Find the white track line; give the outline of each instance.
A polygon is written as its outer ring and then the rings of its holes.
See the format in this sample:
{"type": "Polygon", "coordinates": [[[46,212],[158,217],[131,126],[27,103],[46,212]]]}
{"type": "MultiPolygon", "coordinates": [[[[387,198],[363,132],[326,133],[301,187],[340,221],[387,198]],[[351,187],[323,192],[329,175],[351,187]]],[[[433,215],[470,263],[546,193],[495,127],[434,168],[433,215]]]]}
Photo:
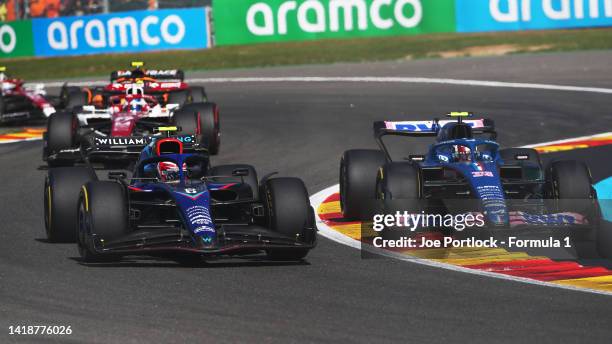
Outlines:
{"type": "MultiPolygon", "coordinates": [[[[399,83],[422,84],[441,84],[448,85],[489,87],[506,88],[531,89],[593,93],[612,94],[612,89],[607,88],[574,86],[532,83],[524,83],[476,80],[466,80],[442,78],[405,77],[297,77],[261,77],[195,78],[187,79],[186,82],[201,83],[249,83],[302,82],[320,83],[321,82],[348,82],[371,83],[399,83]]],[[[101,86],[107,84],[107,81],[96,80],[70,83],[70,85],[79,86],[101,86]]],[[[44,84],[48,87],[61,87],[65,82],[50,82],[44,84]]]]}
{"type": "Polygon", "coordinates": [[[594,289],[576,287],[529,279],[479,270],[471,269],[459,266],[416,257],[385,250],[378,249],[370,245],[366,244],[342,234],[328,226],[320,217],[317,210],[326,198],[335,193],[339,192],[339,185],[334,185],[315,194],[310,197],[310,201],[317,214],[317,226],[319,230],[319,234],[331,240],[350,247],[376,254],[412,263],[459,272],[488,277],[536,285],[556,288],[575,291],[586,292],[608,296],[612,296],[612,292],[603,291],[594,289]]]}
{"type": "Polygon", "coordinates": [[[576,141],[580,141],[594,139],[602,137],[605,137],[612,136],[612,132],[608,132],[599,134],[592,135],[579,137],[559,140],[541,143],[528,145],[521,147],[524,148],[533,148],[537,147],[554,145],[573,142],[576,141]]]}

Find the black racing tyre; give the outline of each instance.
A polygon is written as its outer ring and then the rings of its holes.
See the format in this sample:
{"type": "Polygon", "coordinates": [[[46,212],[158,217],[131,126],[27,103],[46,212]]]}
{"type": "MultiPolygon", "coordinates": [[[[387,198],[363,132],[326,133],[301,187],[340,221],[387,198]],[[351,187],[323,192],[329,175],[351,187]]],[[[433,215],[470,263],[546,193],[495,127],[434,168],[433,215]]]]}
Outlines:
{"type": "Polygon", "coordinates": [[[47,125],[46,140],[44,144],[43,153],[47,157],[64,149],[72,149],[76,147],[76,134],[78,126],[77,116],[64,111],[53,113],[47,120],[47,125]]]}
{"type": "Polygon", "coordinates": [[[50,242],[75,242],[77,238],[77,205],[81,188],[85,183],[97,180],[97,177],[93,169],[84,167],[63,167],[50,169],[45,180],[44,197],[44,212],[45,226],[47,238],[50,242]]]}
{"type": "Polygon", "coordinates": [[[198,118],[197,113],[190,109],[182,108],[174,112],[173,117],[173,121],[176,126],[180,128],[179,134],[188,135],[198,135],[200,130],[198,122],[198,118]]]}
{"type": "Polygon", "coordinates": [[[506,164],[510,164],[518,162],[527,161],[535,163],[541,166],[541,162],[539,154],[537,150],[530,148],[509,148],[505,149],[502,149],[497,152],[501,158],[506,164]],[[525,157],[526,155],[527,159],[517,159],[517,157],[525,157]]]}
{"type": "Polygon", "coordinates": [[[5,111],[5,108],[4,97],[0,95],[0,120],[5,111]]]}
{"type": "MultiPolygon", "coordinates": [[[[605,220],[601,220],[599,225],[597,229],[596,240],[596,247],[598,252],[600,256],[608,259],[612,259],[612,222],[605,220]]],[[[606,200],[603,202],[611,202],[611,200],[606,200]]]]}
{"type": "Polygon", "coordinates": [[[207,101],[207,96],[205,90],[205,88],[201,86],[192,86],[191,88],[190,86],[190,91],[191,99],[193,103],[203,103],[207,101]]]}
{"type": "Polygon", "coordinates": [[[180,111],[190,111],[196,114],[199,121],[200,139],[208,148],[209,154],[214,155],[218,154],[220,147],[220,130],[219,109],[216,103],[205,102],[207,103],[194,103],[184,106],[180,111]]]}
{"type": "Polygon", "coordinates": [[[376,177],[380,166],[384,165],[386,161],[384,153],[378,150],[369,150],[358,149],[346,151],[341,158],[340,167],[340,203],[342,211],[344,217],[349,219],[362,220],[370,219],[375,212],[376,184],[376,177]]]}
{"type": "Polygon", "coordinates": [[[237,169],[248,169],[249,173],[247,176],[241,177],[244,178],[244,182],[250,186],[252,191],[254,200],[259,200],[259,187],[257,174],[255,169],[253,166],[245,164],[232,164],[230,165],[223,165],[215,166],[210,169],[208,174],[211,176],[228,176],[226,177],[216,178],[215,182],[216,181],[223,183],[228,183],[241,182],[242,178],[240,177],[233,177],[232,172],[237,169]]]}
{"type": "MultiPolygon", "coordinates": [[[[376,182],[377,198],[383,200],[384,214],[394,214],[399,211],[401,214],[405,211],[411,214],[419,214],[423,208],[421,201],[421,194],[420,177],[418,169],[412,163],[406,162],[392,162],[386,164],[379,169],[376,182]]],[[[383,239],[397,239],[408,234],[407,231],[400,228],[385,228],[382,233],[383,239]]]]}
{"type": "Polygon", "coordinates": [[[592,179],[590,171],[586,164],[582,162],[573,160],[563,160],[551,162],[546,171],[546,176],[549,192],[549,196],[556,201],[556,211],[568,211],[581,213],[585,211],[589,211],[593,205],[593,201],[594,195],[592,187],[592,179]]]}
{"type": "Polygon", "coordinates": [[[65,84],[61,87],[59,95],[60,104],[63,106],[66,104],[70,93],[77,92],[81,90],[80,87],[74,86],[70,86],[66,84],[65,84]]]}
{"type": "MultiPolygon", "coordinates": [[[[314,213],[310,204],[307,190],[302,180],[298,178],[286,178],[275,178],[267,180],[263,188],[265,195],[264,207],[269,229],[286,236],[308,244],[314,244],[316,234],[307,228],[315,228],[314,219],[314,213]]],[[[267,254],[271,259],[286,260],[299,260],[304,258],[309,252],[309,248],[303,248],[299,249],[273,249],[267,250],[267,254]]]]}
{"type": "Polygon", "coordinates": [[[83,89],[77,88],[69,87],[65,96],[62,103],[67,111],[71,111],[75,108],[79,108],[88,104],[88,97],[87,93],[82,90],[83,89]]]}
{"type": "Polygon", "coordinates": [[[120,257],[106,255],[102,255],[94,250],[94,239],[97,243],[101,241],[108,242],[120,238],[128,233],[129,227],[129,216],[127,194],[124,186],[119,183],[108,181],[94,181],[84,185],[79,196],[78,211],[78,244],[79,252],[83,260],[87,262],[91,262],[113,260],[120,257]]]}
{"type": "Polygon", "coordinates": [[[191,103],[191,97],[188,90],[182,90],[178,91],[175,91],[168,93],[167,104],[178,104],[179,108],[189,103],[191,103]]]}

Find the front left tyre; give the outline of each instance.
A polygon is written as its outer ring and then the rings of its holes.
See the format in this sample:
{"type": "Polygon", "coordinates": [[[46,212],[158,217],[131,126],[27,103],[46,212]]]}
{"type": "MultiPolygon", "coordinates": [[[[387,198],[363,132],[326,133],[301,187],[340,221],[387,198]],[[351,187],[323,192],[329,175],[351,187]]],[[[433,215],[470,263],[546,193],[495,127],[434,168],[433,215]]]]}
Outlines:
{"type": "Polygon", "coordinates": [[[51,242],[75,242],[77,238],[77,206],[79,199],[79,193],[83,185],[88,182],[97,180],[97,177],[93,169],[84,167],[62,167],[50,169],[45,180],[44,195],[44,215],[47,240],[51,242]]]}

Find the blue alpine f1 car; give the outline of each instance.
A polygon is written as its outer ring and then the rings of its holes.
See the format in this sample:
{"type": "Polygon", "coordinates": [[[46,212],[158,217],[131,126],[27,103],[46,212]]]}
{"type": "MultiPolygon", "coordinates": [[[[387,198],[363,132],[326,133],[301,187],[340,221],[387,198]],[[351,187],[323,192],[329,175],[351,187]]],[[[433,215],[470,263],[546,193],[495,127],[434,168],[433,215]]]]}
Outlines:
{"type": "MultiPolygon", "coordinates": [[[[597,221],[598,215],[596,193],[592,185],[590,171],[584,163],[572,160],[554,161],[544,168],[536,149],[518,148],[500,149],[493,121],[488,119],[472,119],[471,113],[450,113],[451,119],[426,121],[374,122],[374,136],[381,150],[348,150],[343,154],[340,165],[340,205],[345,218],[362,220],[369,219],[377,212],[392,213],[403,210],[413,213],[440,214],[479,213],[484,217],[483,222],[489,228],[515,228],[520,226],[557,225],[587,225],[597,221]],[[424,155],[411,154],[402,161],[394,161],[383,138],[388,135],[414,137],[434,137],[435,141],[424,155]]],[[[406,151],[411,146],[403,146],[406,151]]]]}
{"type": "Polygon", "coordinates": [[[45,218],[47,234],[50,241],[76,241],[82,258],[88,262],[114,260],[126,255],[170,255],[179,258],[234,254],[249,254],[264,252],[272,259],[301,260],[316,244],[316,230],[314,215],[304,183],[299,178],[273,178],[269,175],[258,181],[255,169],[249,165],[226,165],[211,167],[206,150],[198,150],[192,136],[169,136],[161,138],[155,137],[143,150],[129,178],[125,172],[109,172],[107,181],[100,181],[91,167],[66,167],[50,169],[45,184],[45,218]]]}

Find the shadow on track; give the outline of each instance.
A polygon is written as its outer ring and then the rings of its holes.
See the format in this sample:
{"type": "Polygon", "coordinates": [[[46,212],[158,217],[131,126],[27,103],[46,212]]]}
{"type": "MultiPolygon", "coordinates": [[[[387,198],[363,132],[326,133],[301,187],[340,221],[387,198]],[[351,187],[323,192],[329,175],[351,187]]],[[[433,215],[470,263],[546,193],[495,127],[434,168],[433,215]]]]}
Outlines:
{"type": "Polygon", "coordinates": [[[120,261],[93,263],[86,263],[79,257],[69,257],[68,259],[78,262],[79,265],[97,268],[127,268],[138,267],[149,268],[153,267],[162,268],[196,268],[201,269],[224,268],[265,267],[288,266],[307,266],[311,264],[306,260],[298,261],[272,261],[262,256],[260,257],[250,257],[213,259],[207,260],[203,259],[199,260],[187,260],[183,261],[179,259],[174,260],[170,258],[144,257],[124,258],[120,261]]]}

